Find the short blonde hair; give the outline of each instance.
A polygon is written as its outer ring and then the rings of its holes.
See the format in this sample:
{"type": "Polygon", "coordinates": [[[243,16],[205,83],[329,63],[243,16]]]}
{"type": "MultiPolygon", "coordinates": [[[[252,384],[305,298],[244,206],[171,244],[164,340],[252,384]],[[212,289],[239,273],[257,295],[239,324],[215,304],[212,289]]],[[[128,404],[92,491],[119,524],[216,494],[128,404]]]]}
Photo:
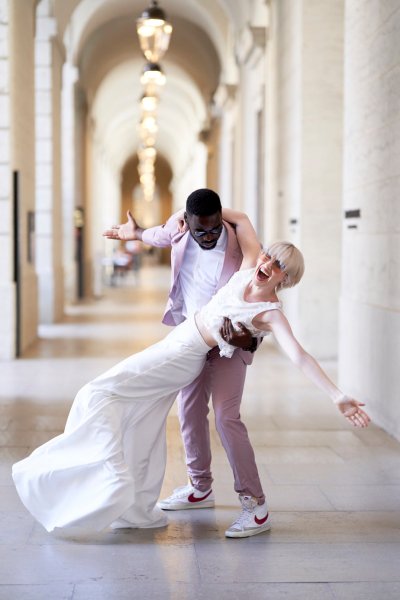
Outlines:
{"type": "Polygon", "coordinates": [[[281,241],[264,247],[263,251],[270,256],[275,258],[277,260],[284,266],[284,270],[287,276],[277,287],[277,289],[289,288],[295,286],[302,278],[305,269],[303,256],[299,249],[295,247],[292,243],[281,241]]]}

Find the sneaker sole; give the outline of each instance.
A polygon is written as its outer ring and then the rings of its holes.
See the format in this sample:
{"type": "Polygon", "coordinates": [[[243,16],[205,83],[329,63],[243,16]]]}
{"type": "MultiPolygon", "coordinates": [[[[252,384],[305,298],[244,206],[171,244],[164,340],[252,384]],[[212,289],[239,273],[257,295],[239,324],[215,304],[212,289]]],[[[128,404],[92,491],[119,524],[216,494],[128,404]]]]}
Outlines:
{"type": "Polygon", "coordinates": [[[243,531],[228,531],[230,530],[225,531],[225,537],[232,538],[241,538],[250,537],[270,530],[271,528],[271,524],[269,523],[256,529],[252,529],[243,531]]]}
{"type": "Polygon", "coordinates": [[[182,510],[195,509],[210,508],[214,508],[216,502],[208,500],[202,502],[186,504],[183,503],[169,504],[161,502],[157,503],[157,506],[163,510],[182,510]]]}

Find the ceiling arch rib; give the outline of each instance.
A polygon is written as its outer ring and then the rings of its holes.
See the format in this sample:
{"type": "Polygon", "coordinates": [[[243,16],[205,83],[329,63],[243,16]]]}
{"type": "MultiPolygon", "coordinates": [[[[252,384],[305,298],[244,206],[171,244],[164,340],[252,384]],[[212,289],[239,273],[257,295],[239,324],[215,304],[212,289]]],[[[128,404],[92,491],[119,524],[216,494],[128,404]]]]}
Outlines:
{"type": "MultiPolygon", "coordinates": [[[[132,37],[131,24],[125,19],[118,18],[104,25],[95,32],[88,40],[79,64],[80,84],[85,91],[90,105],[97,89],[108,73],[121,63],[134,58],[138,60],[137,66],[126,80],[127,85],[131,82],[138,80],[145,61],[140,51],[139,44],[136,34],[132,37]]],[[[206,103],[210,103],[220,80],[220,63],[211,42],[205,33],[195,25],[181,20],[174,31],[166,58],[162,61],[162,65],[167,75],[171,65],[176,65],[182,69],[182,78],[188,77],[193,80],[203,95],[206,103]]]]}
{"type": "MultiPolygon", "coordinates": [[[[112,157],[112,162],[121,167],[137,149],[139,144],[138,125],[140,117],[139,100],[142,90],[138,78],[132,86],[125,85],[128,77],[137,66],[138,60],[130,60],[119,66],[109,73],[99,88],[92,104],[91,115],[95,128],[94,136],[112,157]]],[[[207,109],[203,98],[194,82],[176,65],[170,64],[167,69],[168,79],[166,88],[162,90],[158,112],[158,123],[159,129],[156,146],[170,162],[174,170],[179,170],[181,162],[190,150],[190,146],[207,123],[207,109]]]]}
{"type": "MultiPolygon", "coordinates": [[[[69,55],[75,65],[79,64],[87,43],[90,38],[96,31],[117,18],[121,18],[127,22],[131,29],[131,38],[135,35],[135,20],[144,8],[143,0],[82,0],[78,2],[74,0],[68,3],[63,0],[54,0],[54,12],[58,15],[60,32],[69,48],[69,55]],[[66,3],[72,8],[70,14],[66,10],[66,3]]],[[[182,19],[207,33],[221,66],[221,81],[225,83],[236,83],[237,73],[233,49],[233,34],[232,18],[225,2],[218,2],[214,0],[168,0],[165,7],[169,19],[174,27],[173,38],[179,30],[179,20],[182,19]]]]}
{"type": "MultiPolygon", "coordinates": [[[[114,168],[121,169],[130,156],[138,150],[139,99],[143,91],[139,79],[145,61],[140,50],[136,32],[136,18],[142,11],[148,0],[82,0],[67,3],[74,6],[68,26],[66,20],[65,37],[69,45],[68,57],[78,67],[79,77],[78,85],[85,95],[91,120],[94,125],[94,136],[103,154],[107,155],[114,168]]],[[[197,143],[200,131],[209,126],[213,97],[220,84],[235,78],[236,68],[233,49],[233,21],[222,0],[165,0],[161,0],[174,29],[168,53],[162,63],[167,76],[167,85],[162,91],[158,114],[157,150],[168,159],[175,175],[182,172],[197,143]]],[[[60,0],[53,0],[54,4],[60,8],[60,0]]]]}
{"type": "MultiPolygon", "coordinates": [[[[91,114],[100,121],[100,115],[104,115],[101,119],[103,123],[107,124],[114,114],[118,113],[127,106],[135,108],[138,122],[140,114],[139,100],[143,92],[139,77],[133,79],[131,74],[137,72],[138,60],[131,60],[117,66],[103,81],[92,104],[91,114]],[[127,85],[127,80],[131,80],[131,85],[127,85]]],[[[178,117],[182,114],[187,116],[187,120],[194,121],[203,129],[207,124],[207,111],[205,102],[196,84],[177,66],[173,64],[169,64],[166,70],[168,75],[167,85],[161,90],[158,110],[162,113],[169,107],[175,111],[178,117]]]]}

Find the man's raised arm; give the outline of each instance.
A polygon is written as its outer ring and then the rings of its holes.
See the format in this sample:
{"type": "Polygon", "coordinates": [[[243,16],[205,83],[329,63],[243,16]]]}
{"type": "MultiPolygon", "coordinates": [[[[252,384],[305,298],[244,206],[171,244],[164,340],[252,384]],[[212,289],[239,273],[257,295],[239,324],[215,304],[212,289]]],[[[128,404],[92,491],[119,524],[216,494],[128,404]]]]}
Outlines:
{"type": "Polygon", "coordinates": [[[136,221],[129,210],[127,212],[127,222],[123,224],[112,226],[112,228],[104,231],[103,236],[109,239],[119,240],[126,241],[133,240],[137,240],[142,241],[142,236],[144,229],[138,225],[136,221]]]}
{"type": "Polygon", "coordinates": [[[163,247],[167,247],[171,246],[171,241],[174,236],[184,233],[180,230],[178,221],[181,211],[172,215],[165,224],[147,228],[140,227],[132,215],[128,210],[127,215],[128,219],[126,223],[114,226],[103,232],[103,235],[109,239],[126,241],[131,240],[139,240],[150,246],[163,247]]]}

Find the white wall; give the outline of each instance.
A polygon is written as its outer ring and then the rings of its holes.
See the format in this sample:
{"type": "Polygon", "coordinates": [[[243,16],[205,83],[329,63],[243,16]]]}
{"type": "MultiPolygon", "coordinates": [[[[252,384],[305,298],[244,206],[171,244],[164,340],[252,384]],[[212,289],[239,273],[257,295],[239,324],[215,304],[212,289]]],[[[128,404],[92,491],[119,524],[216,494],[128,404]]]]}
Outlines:
{"type": "Polygon", "coordinates": [[[296,333],[309,351],[321,359],[337,356],[338,302],[340,283],[342,164],[342,117],[343,5],[342,1],[322,2],[315,0],[298,1],[280,0],[271,3],[271,30],[268,47],[267,73],[268,77],[267,94],[271,104],[267,108],[267,125],[268,155],[273,167],[268,173],[267,184],[266,211],[272,222],[267,224],[268,237],[275,239],[286,239],[298,245],[305,255],[306,273],[300,286],[286,295],[285,306],[296,333]]]}
{"type": "Polygon", "coordinates": [[[400,361],[400,103],[400,7],[398,2],[363,0],[354,0],[346,3],[345,78],[345,133],[344,210],[361,209],[361,218],[344,220],[343,239],[341,310],[340,377],[342,386],[361,400],[365,401],[374,421],[400,439],[399,365],[400,361]]]}

